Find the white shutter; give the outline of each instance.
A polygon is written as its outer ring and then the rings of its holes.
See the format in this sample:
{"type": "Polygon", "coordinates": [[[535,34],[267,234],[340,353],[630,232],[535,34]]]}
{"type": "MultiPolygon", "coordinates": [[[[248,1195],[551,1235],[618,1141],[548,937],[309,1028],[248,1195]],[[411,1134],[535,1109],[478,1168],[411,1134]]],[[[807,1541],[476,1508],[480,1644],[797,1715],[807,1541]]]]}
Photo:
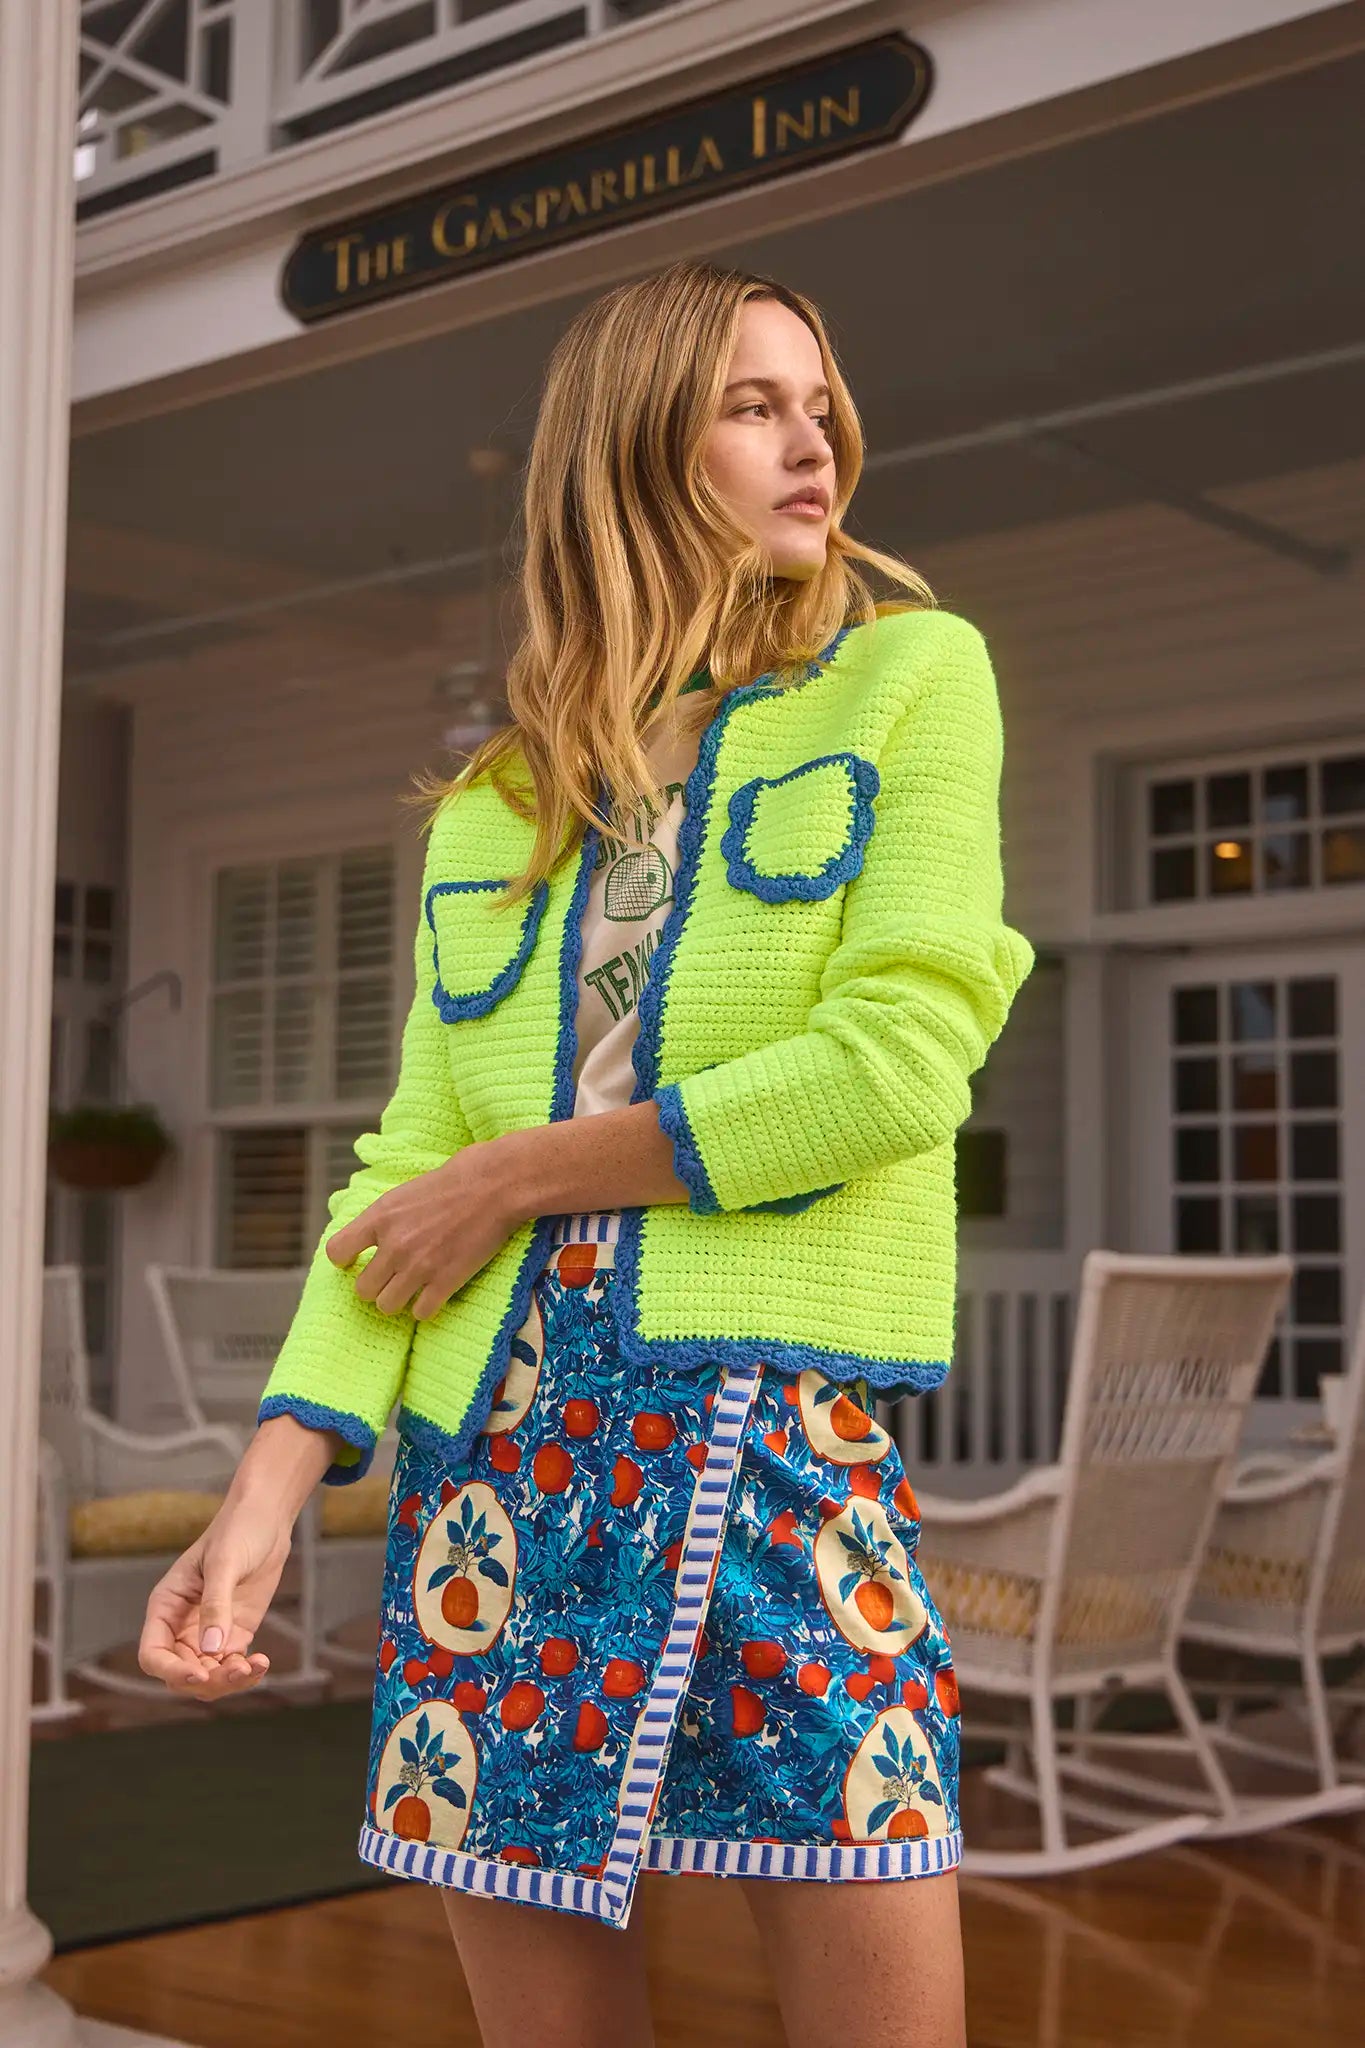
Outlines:
{"type": "Polygon", "coordinates": [[[301,1127],[268,1130],[244,1129],[225,1131],[220,1138],[219,1238],[218,1263],[226,1267],[290,1267],[302,1264],[306,1256],[305,1235],[307,1131],[301,1127]]]}
{"type": "Polygon", "coordinates": [[[353,849],[337,856],[223,870],[215,879],[210,1094],[213,1109],[227,1112],[219,1144],[218,1261],[225,1266],[288,1266],[306,1261],[327,1220],[326,1200],[355,1171],[354,1138],[377,1121],[377,1108],[365,1122],[335,1120],[338,1105],[382,1102],[391,1088],[394,1067],[393,962],[394,862],[391,848],[353,849]],[[308,1121],[276,1128],[232,1127],[231,1111],[291,1106],[308,1121]]]}
{"type": "Polygon", "coordinates": [[[388,847],[349,852],[339,863],[337,915],[334,1097],[341,1102],[386,1094],[392,1081],[393,857],[388,847]]]}
{"type": "Polygon", "coordinates": [[[257,990],[214,995],[213,1002],[211,1060],[211,1096],[213,1107],[220,1109],[254,1106],[264,1099],[264,992],[257,990]]]}
{"type": "Polygon", "coordinates": [[[218,874],[215,896],[215,982],[219,984],[262,980],[265,970],[272,873],[267,867],[225,869],[218,874]]]}

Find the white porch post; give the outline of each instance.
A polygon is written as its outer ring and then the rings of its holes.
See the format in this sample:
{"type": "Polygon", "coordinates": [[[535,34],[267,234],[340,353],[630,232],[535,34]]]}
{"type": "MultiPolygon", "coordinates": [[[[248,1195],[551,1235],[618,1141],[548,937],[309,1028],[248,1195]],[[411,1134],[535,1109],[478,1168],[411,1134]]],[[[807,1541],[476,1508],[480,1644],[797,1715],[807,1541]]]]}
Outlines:
{"type": "Polygon", "coordinates": [[[0,1703],[0,2043],[10,2048],[58,2048],[80,2039],[79,2022],[62,2000],[35,1979],[50,1955],[50,1936],[25,1903],[39,1336],[67,464],[74,218],[73,178],[77,0],[0,0],[0,1238],[6,1267],[0,1293],[0,1703]]]}

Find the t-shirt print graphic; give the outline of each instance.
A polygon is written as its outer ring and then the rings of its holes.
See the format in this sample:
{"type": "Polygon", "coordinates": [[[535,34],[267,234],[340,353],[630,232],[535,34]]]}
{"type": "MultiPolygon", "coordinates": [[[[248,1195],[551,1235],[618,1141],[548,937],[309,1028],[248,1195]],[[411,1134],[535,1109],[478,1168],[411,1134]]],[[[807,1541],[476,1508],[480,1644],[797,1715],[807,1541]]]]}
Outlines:
{"type": "Polygon", "coordinates": [[[673,900],[677,833],[683,810],[684,781],[665,784],[662,811],[645,799],[624,822],[619,812],[607,812],[615,837],[603,836],[591,882],[585,925],[583,984],[597,996],[613,1023],[636,1007],[673,900]],[[598,957],[603,946],[614,948],[605,958],[598,957]]]}
{"type": "Polygon", "coordinates": [[[674,902],[678,835],[685,812],[686,781],[696,760],[701,735],[694,733],[662,741],[650,751],[651,765],[659,779],[659,804],[646,797],[627,814],[611,807],[590,881],[581,924],[574,1116],[593,1113],[629,1103],[635,1083],[632,1052],[638,1027],[637,1010],[653,958],[674,902]]]}

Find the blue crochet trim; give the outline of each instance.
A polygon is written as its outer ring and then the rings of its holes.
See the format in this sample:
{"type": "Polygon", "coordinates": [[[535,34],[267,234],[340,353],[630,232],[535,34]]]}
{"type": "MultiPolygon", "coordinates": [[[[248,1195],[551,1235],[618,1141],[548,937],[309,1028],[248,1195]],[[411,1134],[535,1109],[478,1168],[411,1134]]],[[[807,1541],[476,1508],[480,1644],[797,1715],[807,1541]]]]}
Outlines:
{"type": "Polygon", "coordinates": [[[823,900],[859,873],[875,819],[872,799],[879,793],[880,779],[876,765],[850,751],[813,758],[777,778],[755,777],[735,790],[728,805],[729,825],[720,842],[731,886],[749,891],[766,902],[823,900]],[[815,875],[799,872],[771,875],[761,873],[748,858],[746,843],[761,789],[776,788],[830,764],[842,766],[848,775],[852,799],[847,840],[815,875]]]}
{"type": "MultiPolygon", "coordinates": [[[[674,1145],[674,1169],[691,1191],[688,1208],[695,1214],[721,1214],[721,1209],[693,1136],[679,1086],[676,1082],[657,1091],[655,1097],[660,1127],[674,1145]]],[[[743,1205],[743,1212],[766,1211],[794,1213],[804,1210],[826,1195],[839,1191],[846,1183],[838,1183],[829,1187],[743,1205]]]]}
{"type": "MultiPolygon", "coordinates": [[[[685,815],[679,831],[674,886],[674,900],[663,925],[638,1004],[637,1036],[631,1053],[636,1079],[631,1102],[652,1098],[658,1084],[659,1039],[663,1003],[673,959],[690,907],[719,748],[730,718],[741,704],[785,693],[782,685],[773,682],[774,670],[724,694],[701,738],[697,761],[686,782],[684,794],[685,815]]],[[[831,660],[852,627],[844,625],[791,688],[814,679],[831,660]]]]}
{"type": "Polygon", "coordinates": [[[808,1208],[823,1197],[840,1191],[848,1183],[840,1183],[806,1193],[774,1198],[761,1202],[743,1205],[743,1213],[770,1211],[785,1213],[798,1213],[808,1208]]]}
{"type": "Polygon", "coordinates": [[[288,1413],[309,1429],[334,1431],[362,1453],[354,1465],[332,1464],[324,1474],[322,1483],[337,1486],[352,1484],[364,1476],[372,1464],[377,1438],[375,1432],[358,1415],[345,1411],[339,1411],[287,1393],[269,1396],[259,1404],[257,1424],[288,1413]]]}
{"type": "MultiPolygon", "coordinates": [[[[582,948],[582,920],[601,834],[599,827],[588,825],[581,844],[579,868],[566,919],[561,950],[560,1017],[553,1076],[550,1122],[572,1119],[575,1091],[574,1072],[578,1039],[577,1025],[578,977],[582,948]]],[[[597,807],[599,814],[606,815],[607,793],[604,779],[599,785],[597,807]]]]}
{"type": "MultiPolygon", "coordinates": [[[[538,1217],[513,1285],[510,1302],[496,1334],[473,1397],[457,1433],[453,1435],[406,1406],[400,1408],[398,1424],[401,1433],[422,1455],[456,1465],[466,1460],[491,1411],[493,1394],[508,1368],[512,1340],[527,1318],[535,1282],[551,1252],[556,1216],[538,1217]]],[[[601,831],[588,825],[581,844],[578,870],[564,927],[560,964],[559,1021],[549,1122],[563,1121],[572,1117],[577,1039],[577,978],[581,955],[581,922],[601,831]]]]}
{"type": "Polygon", "coordinates": [[[680,1092],[677,1084],[670,1084],[654,1094],[660,1127],[674,1145],[674,1172],[690,1187],[689,1208],[696,1214],[720,1213],[720,1208],[700,1153],[695,1143],[680,1092]]]}
{"type": "Polygon", "coordinates": [[[948,1375],[951,1361],[873,1359],[859,1354],[759,1336],[645,1339],[634,1319],[638,1301],[640,1255],[645,1209],[622,1209],[614,1272],[609,1289],[618,1344],[628,1364],[693,1372],[713,1363],[737,1366],[767,1365],[788,1376],[813,1368],[841,1385],[863,1381],[884,1399],[933,1391],[948,1375]]]}
{"type": "Polygon", "coordinates": [[[434,898],[444,894],[497,891],[506,887],[506,880],[440,881],[431,885],[425,898],[425,914],[434,936],[433,959],[434,976],[433,1001],[444,1022],[452,1023],[485,1015],[510,992],[518,980],[533,949],[549,895],[548,884],[543,880],[536,885],[523,913],[520,943],[514,957],[485,989],[456,996],[450,994],[441,982],[439,948],[433,911],[434,898]]]}

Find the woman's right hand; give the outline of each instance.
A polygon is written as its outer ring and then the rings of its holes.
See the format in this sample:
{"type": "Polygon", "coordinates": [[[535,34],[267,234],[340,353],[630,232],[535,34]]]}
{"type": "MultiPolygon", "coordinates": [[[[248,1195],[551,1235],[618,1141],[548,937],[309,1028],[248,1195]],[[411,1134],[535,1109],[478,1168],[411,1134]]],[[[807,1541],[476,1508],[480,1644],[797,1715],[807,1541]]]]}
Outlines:
{"type": "Polygon", "coordinates": [[[272,1504],[230,1493],[201,1537],[183,1553],[151,1590],[138,1652],[139,1667],[179,1697],[208,1701],[250,1690],[267,1674],[270,1659],[249,1647],[270,1605],[291,1550],[292,1523],[272,1504]]]}
{"type": "Polygon", "coordinates": [[[150,1593],[138,1654],[140,1668],[181,1697],[208,1701],[252,1688],[267,1674],[270,1658],[249,1648],[273,1597],[291,1550],[293,1526],[307,1499],[348,1447],[334,1430],[306,1426],[285,1412],[258,1425],[233,1476],[223,1502],[203,1535],[177,1560],[150,1593]]]}

